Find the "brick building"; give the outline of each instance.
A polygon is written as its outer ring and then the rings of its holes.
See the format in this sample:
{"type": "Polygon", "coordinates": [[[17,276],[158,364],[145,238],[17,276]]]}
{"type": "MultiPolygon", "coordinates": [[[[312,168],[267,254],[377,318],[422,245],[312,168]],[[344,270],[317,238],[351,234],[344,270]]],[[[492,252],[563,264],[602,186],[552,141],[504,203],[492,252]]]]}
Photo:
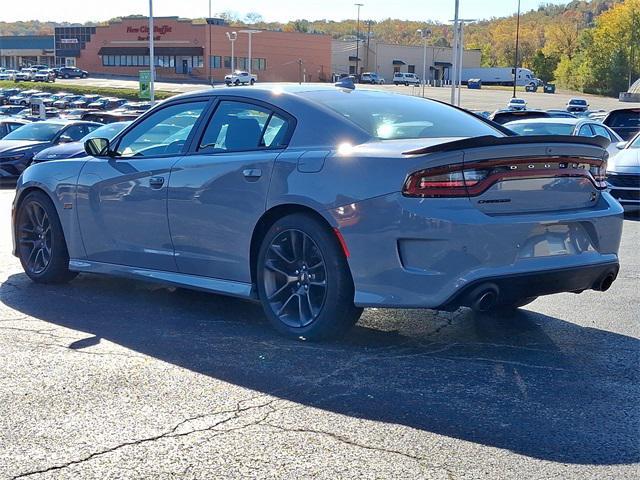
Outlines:
{"type": "MultiPolygon", "coordinates": [[[[235,69],[249,70],[249,35],[240,27],[231,27],[216,19],[209,19],[209,24],[196,24],[189,20],[172,17],[154,17],[154,53],[158,79],[192,79],[221,81],[231,69],[231,44],[226,33],[237,32],[237,39],[234,43],[235,69]]],[[[139,70],[149,69],[148,18],[140,17],[128,17],[119,21],[111,22],[107,26],[68,28],[64,27],[56,28],[56,53],[59,64],[74,65],[93,73],[137,76],[139,70]]],[[[301,76],[304,81],[329,81],[331,74],[331,37],[325,35],[269,31],[265,30],[252,35],[251,56],[251,72],[257,75],[260,81],[298,81],[301,76]]]]}

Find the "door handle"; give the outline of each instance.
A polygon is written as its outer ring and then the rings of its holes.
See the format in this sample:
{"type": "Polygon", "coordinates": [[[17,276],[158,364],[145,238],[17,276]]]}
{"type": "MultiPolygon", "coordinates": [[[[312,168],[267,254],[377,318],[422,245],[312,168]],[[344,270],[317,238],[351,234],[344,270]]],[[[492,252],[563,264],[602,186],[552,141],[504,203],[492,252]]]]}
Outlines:
{"type": "Polygon", "coordinates": [[[151,177],[149,180],[149,184],[152,189],[161,189],[164,183],[164,177],[151,177]]]}
{"type": "Polygon", "coordinates": [[[255,168],[249,168],[251,169],[247,169],[243,170],[243,176],[248,180],[255,180],[259,179],[262,175],[262,173],[261,169],[255,168]]]}

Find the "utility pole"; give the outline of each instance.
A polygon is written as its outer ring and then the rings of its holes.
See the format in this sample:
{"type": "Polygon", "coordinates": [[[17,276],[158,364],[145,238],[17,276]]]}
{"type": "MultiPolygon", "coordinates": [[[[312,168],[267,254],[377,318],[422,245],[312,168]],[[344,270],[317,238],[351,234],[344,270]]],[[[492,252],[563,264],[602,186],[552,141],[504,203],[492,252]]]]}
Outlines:
{"type": "Polygon", "coordinates": [[[299,84],[302,84],[302,67],[303,63],[302,59],[298,59],[299,71],[299,84]]]}
{"type": "Polygon", "coordinates": [[[207,22],[208,26],[209,42],[208,57],[207,62],[208,60],[209,82],[211,86],[213,84],[212,71],[212,30],[211,32],[212,26],[212,4],[211,0],[209,0],[208,17],[207,22]]]}
{"type": "Polygon", "coordinates": [[[453,23],[454,33],[454,42],[452,52],[453,71],[453,75],[451,79],[451,91],[450,100],[451,106],[455,104],[456,97],[456,93],[455,91],[458,74],[457,56],[459,45],[458,29],[459,13],[459,0],[455,0],[454,25],[453,23]]]}
{"type": "Polygon", "coordinates": [[[234,59],[235,61],[234,52],[234,42],[236,41],[237,37],[237,33],[238,32],[235,31],[231,32],[226,32],[226,35],[231,44],[231,60],[230,64],[231,68],[232,75],[235,70],[234,69],[234,59]]]}
{"type": "Polygon", "coordinates": [[[155,75],[154,34],[153,7],[153,0],[149,0],[149,40],[150,72],[150,82],[149,86],[150,94],[150,102],[153,103],[154,101],[154,89],[155,75]]]}
{"type": "Polygon", "coordinates": [[[431,30],[427,29],[418,29],[417,32],[421,37],[423,41],[423,59],[422,82],[422,97],[424,98],[425,94],[426,76],[426,69],[427,47],[427,40],[431,35],[431,30]]]}
{"type": "Polygon", "coordinates": [[[248,66],[247,71],[250,75],[252,72],[252,38],[253,34],[260,33],[261,31],[262,30],[249,29],[247,30],[240,30],[240,33],[247,33],[248,35],[248,66]]]}
{"type": "Polygon", "coordinates": [[[368,24],[367,41],[366,62],[366,67],[368,71],[370,71],[369,60],[370,41],[371,35],[371,27],[372,21],[370,20],[366,23],[368,24]]]}
{"type": "Polygon", "coordinates": [[[512,98],[516,98],[516,92],[517,76],[518,66],[519,34],[520,12],[520,5],[521,1],[518,0],[517,22],[516,29],[516,43],[515,48],[514,71],[513,95],[512,98]]]}
{"type": "Polygon", "coordinates": [[[360,3],[356,3],[355,6],[357,6],[357,21],[356,44],[356,57],[355,71],[356,81],[359,77],[359,72],[358,68],[359,58],[359,29],[360,13],[360,9],[364,4],[360,3]]]}

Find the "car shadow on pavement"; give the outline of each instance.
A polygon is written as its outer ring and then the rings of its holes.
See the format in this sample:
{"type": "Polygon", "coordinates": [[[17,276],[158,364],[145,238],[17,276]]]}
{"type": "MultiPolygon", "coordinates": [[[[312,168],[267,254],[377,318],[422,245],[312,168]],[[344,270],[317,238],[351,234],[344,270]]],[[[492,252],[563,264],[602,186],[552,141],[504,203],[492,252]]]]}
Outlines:
{"type": "Polygon", "coordinates": [[[224,297],[124,280],[84,275],[65,286],[33,285],[24,274],[14,274],[0,286],[0,301],[16,310],[43,321],[87,333],[87,338],[68,345],[71,350],[90,348],[104,339],[132,350],[217,379],[304,405],[358,418],[401,425],[516,452],[526,456],[558,462],[601,465],[624,464],[640,461],[638,395],[638,339],[594,328],[578,326],[564,320],[525,310],[509,318],[480,317],[465,309],[450,313],[421,310],[366,310],[358,326],[343,340],[319,344],[285,339],[273,333],[257,304],[224,297]]]}

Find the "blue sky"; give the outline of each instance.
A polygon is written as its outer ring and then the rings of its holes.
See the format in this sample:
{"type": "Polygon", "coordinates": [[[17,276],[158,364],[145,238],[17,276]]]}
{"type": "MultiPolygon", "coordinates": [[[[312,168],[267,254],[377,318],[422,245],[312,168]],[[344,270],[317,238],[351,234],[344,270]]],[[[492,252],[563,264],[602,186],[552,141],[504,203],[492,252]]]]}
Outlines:
{"type": "MultiPolygon", "coordinates": [[[[445,22],[453,17],[454,0],[260,0],[212,0],[213,13],[228,10],[236,12],[242,16],[248,12],[259,12],[267,21],[284,21],[296,19],[322,19],[341,20],[347,18],[355,18],[356,2],[365,4],[361,9],[361,18],[377,20],[391,17],[395,18],[417,20],[436,20],[445,22]]],[[[149,0],[31,0],[27,9],[21,2],[12,0],[3,0],[0,17],[2,21],[31,20],[72,21],[103,20],[117,16],[133,14],[147,14],[149,0]]],[[[517,10],[517,0],[460,0],[462,17],[477,19],[509,15],[517,10]]],[[[208,12],[208,0],[154,0],[154,16],[204,17],[208,12]]],[[[522,0],[522,11],[536,8],[542,3],[566,4],[569,0],[522,0]]]]}

